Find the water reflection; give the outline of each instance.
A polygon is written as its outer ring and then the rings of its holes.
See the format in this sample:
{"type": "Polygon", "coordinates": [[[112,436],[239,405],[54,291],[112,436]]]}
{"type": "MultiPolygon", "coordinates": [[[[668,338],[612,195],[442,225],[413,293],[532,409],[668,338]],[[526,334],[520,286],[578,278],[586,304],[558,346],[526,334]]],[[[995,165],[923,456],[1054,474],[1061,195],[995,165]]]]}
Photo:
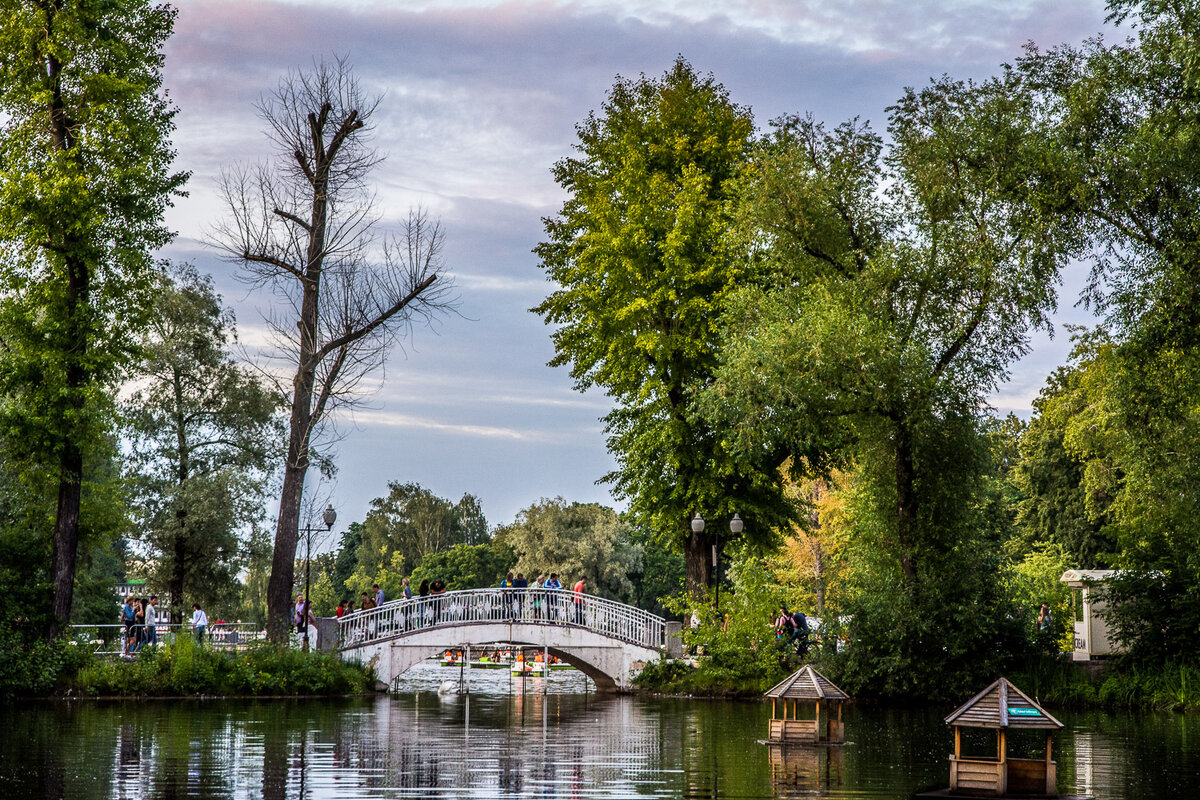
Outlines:
{"type": "MultiPolygon", "coordinates": [[[[941,721],[942,709],[882,709],[858,706],[846,708],[847,745],[842,748],[773,748],[757,743],[766,734],[769,705],[596,696],[526,687],[518,693],[499,683],[493,687],[475,685],[472,695],[444,697],[423,690],[388,698],[342,701],[181,702],[42,704],[0,708],[0,798],[266,798],[276,800],[385,797],[726,798],[909,798],[917,790],[947,786],[952,737],[941,721]]],[[[1067,727],[1056,741],[1061,793],[1092,795],[1098,799],[1187,796],[1200,778],[1199,720],[1193,717],[1062,714],[1067,727]]]]}
{"type": "Polygon", "coordinates": [[[767,744],[774,797],[789,798],[819,796],[827,794],[827,790],[841,786],[844,747],[838,746],[823,747],[767,744]]]}

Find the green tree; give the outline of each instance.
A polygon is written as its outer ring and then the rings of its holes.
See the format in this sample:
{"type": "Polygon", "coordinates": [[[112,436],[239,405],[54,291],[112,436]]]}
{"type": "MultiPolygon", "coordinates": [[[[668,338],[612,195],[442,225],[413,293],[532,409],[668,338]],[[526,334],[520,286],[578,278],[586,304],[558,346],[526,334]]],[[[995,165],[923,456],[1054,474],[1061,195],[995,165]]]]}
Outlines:
{"type": "Polygon", "coordinates": [[[276,338],[268,355],[288,365],[289,376],[276,386],[289,405],[289,427],[268,596],[268,632],[274,642],[284,642],[293,600],[291,596],[305,482],[309,466],[315,462],[331,470],[333,462],[318,449],[330,411],[364,401],[363,383],[381,368],[394,343],[417,322],[429,320],[452,306],[450,283],[441,279],[443,234],[440,227],[420,211],[411,211],[398,236],[378,246],[377,215],[368,182],[372,170],[382,159],[370,142],[378,99],[364,95],[347,61],[317,62],[311,70],[291,72],[258,106],[277,154],[275,162],[255,168],[235,168],[224,173],[221,187],[230,215],[214,235],[215,243],[230,260],[242,265],[244,279],[255,286],[270,286],[282,304],[264,315],[276,338]]]}
{"type": "Polygon", "coordinates": [[[853,611],[855,638],[870,645],[851,651],[860,659],[856,680],[899,695],[923,689],[934,674],[966,674],[995,644],[990,627],[963,628],[962,619],[991,619],[997,609],[994,570],[980,569],[981,503],[989,451],[977,418],[985,396],[1004,376],[1008,364],[1026,349],[1029,329],[1047,324],[1059,268],[1082,244],[1073,219],[1042,208],[1038,185],[1027,180],[1040,155],[1027,99],[1010,90],[1018,78],[1009,74],[979,85],[943,79],[920,91],[909,90],[890,111],[889,148],[867,127],[852,121],[829,131],[808,117],[785,117],[757,154],[740,187],[740,228],[750,258],[762,259],[779,278],[777,286],[742,290],[724,321],[723,363],[701,404],[712,424],[728,430],[740,453],[785,448],[800,475],[826,476],[833,466],[853,467],[852,554],[863,560],[853,611]]]}
{"type": "Polygon", "coordinates": [[[0,422],[31,466],[30,478],[57,486],[51,554],[52,620],[46,635],[55,636],[71,615],[83,501],[85,461],[111,427],[109,397],[135,331],[147,312],[153,267],[152,253],[171,238],[162,220],[164,210],[187,176],[169,173],[174,112],[161,89],[162,47],[172,29],[175,9],[145,0],[124,0],[102,3],[5,0],[0,7],[0,247],[1,338],[5,355],[0,361],[0,422]]]}
{"type": "Polygon", "coordinates": [[[667,546],[648,527],[630,524],[627,538],[629,543],[641,551],[642,557],[639,565],[628,575],[634,588],[630,603],[659,615],[666,615],[669,611],[665,599],[678,595],[685,587],[685,566],[683,556],[667,546]]]}
{"type": "Polygon", "coordinates": [[[568,503],[560,497],[552,500],[543,500],[521,511],[513,523],[497,531],[496,538],[511,547],[517,554],[516,570],[523,572],[530,581],[539,574],[557,573],[566,588],[581,577],[586,579],[588,593],[626,602],[635,600],[635,590],[630,576],[641,572],[642,550],[630,541],[630,528],[613,509],[596,504],[568,503]]]}
{"type": "Polygon", "coordinates": [[[1096,40],[1047,52],[1032,51],[1018,64],[1050,123],[1046,151],[1058,154],[1043,165],[1042,175],[1066,209],[1087,217],[1098,247],[1088,299],[1105,317],[1103,328],[1077,351],[1069,380],[1054,396],[1067,454],[1082,464],[1082,499],[1090,505],[1101,498],[1108,503],[1103,516],[1089,513],[1117,543],[1113,564],[1123,569],[1113,588],[1114,622],[1138,658],[1161,659],[1196,655],[1200,607],[1194,590],[1200,579],[1195,553],[1200,549],[1200,497],[1195,480],[1198,439],[1196,412],[1200,389],[1200,191],[1200,7],[1193,0],[1114,0],[1108,5],[1114,20],[1133,24],[1134,36],[1113,46],[1096,40]]]}
{"type": "Polygon", "coordinates": [[[748,154],[753,124],[749,111],[733,104],[724,88],[680,58],[660,79],[617,80],[602,107],[577,126],[578,155],[557,161],[552,174],[569,195],[558,215],[544,220],[546,239],[534,249],[548,278],[560,286],[533,310],[554,327],[555,366],[569,366],[578,390],[600,386],[618,405],[605,417],[608,447],[617,460],[617,469],[606,477],[618,496],[629,500],[632,516],[685,553],[689,590],[701,595],[710,580],[712,531],[692,535],[689,522],[693,514],[727,518],[737,511],[746,521],[745,534],[760,545],[772,542],[773,528],[788,517],[771,455],[734,457],[720,432],[692,413],[690,406],[697,392],[708,384],[716,364],[717,320],[725,299],[736,287],[756,279],[751,266],[727,246],[729,183],[748,154]]]}
{"type": "MultiPolygon", "coordinates": [[[[458,544],[447,550],[431,554],[424,559],[419,567],[413,571],[410,579],[414,593],[422,580],[441,578],[450,590],[482,588],[496,586],[508,571],[514,569],[517,557],[513,549],[503,542],[492,541],[481,544],[458,544]]],[[[398,595],[400,589],[399,580],[394,580],[391,584],[398,595]]]]}
{"type": "Polygon", "coordinates": [[[209,279],[187,265],[174,267],[160,278],[154,312],[141,345],[142,357],[134,374],[138,387],[125,405],[141,541],[150,549],[151,581],[167,590],[172,621],[179,624],[190,601],[206,606],[232,603],[237,592],[237,575],[243,564],[240,536],[260,522],[268,472],[280,436],[279,399],[252,371],[236,363],[227,350],[236,335],[232,313],[223,309],[209,279]]]}
{"type": "Polygon", "coordinates": [[[353,573],[372,577],[384,567],[393,565],[393,555],[398,555],[405,575],[419,567],[428,556],[460,544],[478,543],[481,538],[486,541],[487,524],[477,497],[465,493],[456,504],[415,483],[390,482],[388,496],[374,499],[361,528],[361,541],[356,550],[356,564],[353,573]]]}
{"type": "Polygon", "coordinates": [[[363,526],[361,522],[351,522],[340,537],[338,549],[336,553],[331,578],[334,586],[339,592],[344,588],[357,568],[359,547],[361,546],[363,534],[363,526]]]}
{"type": "Polygon", "coordinates": [[[1034,416],[1020,438],[1020,455],[1012,477],[1021,494],[1014,506],[1021,550],[1029,551],[1040,545],[1054,544],[1061,549],[1074,569],[1098,569],[1111,567],[1116,557],[1117,547],[1106,519],[1112,486],[1090,483],[1097,493],[1091,495],[1085,478],[1086,462],[1067,445],[1068,428],[1073,427],[1073,419],[1080,410],[1077,390],[1082,377],[1078,369],[1060,368],[1052,374],[1034,402],[1034,416]]]}

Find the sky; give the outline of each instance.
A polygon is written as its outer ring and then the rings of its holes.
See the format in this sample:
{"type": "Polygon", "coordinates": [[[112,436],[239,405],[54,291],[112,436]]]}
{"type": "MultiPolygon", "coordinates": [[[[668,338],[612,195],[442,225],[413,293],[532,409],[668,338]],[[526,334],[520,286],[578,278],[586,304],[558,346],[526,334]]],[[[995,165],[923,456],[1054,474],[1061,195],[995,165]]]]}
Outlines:
{"type": "MultiPolygon", "coordinates": [[[[270,298],[237,280],[237,266],[222,261],[205,241],[225,215],[216,188],[221,169],[262,161],[272,154],[253,104],[289,71],[335,55],[348,57],[366,91],[381,95],[374,142],[387,157],[372,180],[384,226],[393,228],[418,205],[440,220],[446,232],[445,262],[460,297],[459,309],[430,329],[418,328],[393,353],[367,406],[340,420],[336,479],[315,488],[318,509],[330,501],[339,514],[334,533],[365,517],[372,499],[387,494],[389,481],[417,482],[449,500],[476,494],[491,525],[510,523],[520,510],[545,497],[622,506],[598,480],[615,466],[605,447],[601,418],[611,407],[602,392],[576,393],[566,369],[546,366],[554,354],[548,329],[530,310],[551,290],[531,250],[542,238],[542,218],[555,214],[565,196],[549,173],[554,162],[571,154],[577,123],[602,104],[616,77],[660,76],[680,54],[700,73],[712,73],[737,104],[750,107],[760,128],[783,114],[808,112],[831,125],[856,117],[885,129],[887,108],[906,86],[924,86],[932,77],[981,78],[1019,56],[1026,41],[1049,47],[1106,32],[1103,3],[1096,0],[580,0],[232,0],[180,0],[175,32],[166,49],[165,84],[177,108],[176,168],[191,172],[187,197],[177,199],[166,220],[178,236],[163,254],[208,272],[237,317],[241,342],[250,349],[263,340],[262,315],[270,298]]],[[[1062,325],[1091,321],[1076,301],[1088,269],[1083,264],[1065,272],[1054,339],[1038,333],[1032,349],[990,401],[996,412],[1026,415],[1047,375],[1066,360],[1070,342],[1062,325]]]]}

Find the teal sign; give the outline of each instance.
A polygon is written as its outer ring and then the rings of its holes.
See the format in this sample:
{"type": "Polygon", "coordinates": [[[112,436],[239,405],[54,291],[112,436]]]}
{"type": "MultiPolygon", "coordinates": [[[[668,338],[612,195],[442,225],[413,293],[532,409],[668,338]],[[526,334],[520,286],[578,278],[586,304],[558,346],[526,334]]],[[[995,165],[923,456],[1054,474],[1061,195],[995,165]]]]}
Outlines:
{"type": "Polygon", "coordinates": [[[1030,717],[1038,717],[1042,716],[1040,711],[1034,708],[1020,707],[1008,707],[1007,711],[1009,716],[1030,717]]]}

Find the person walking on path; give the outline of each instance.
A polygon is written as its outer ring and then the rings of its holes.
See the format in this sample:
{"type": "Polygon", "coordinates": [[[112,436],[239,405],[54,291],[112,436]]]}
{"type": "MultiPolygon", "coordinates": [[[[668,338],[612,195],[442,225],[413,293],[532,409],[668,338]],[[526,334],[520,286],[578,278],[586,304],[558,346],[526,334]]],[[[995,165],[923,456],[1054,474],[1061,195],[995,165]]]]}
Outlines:
{"type": "Polygon", "coordinates": [[[548,620],[552,622],[558,621],[561,617],[561,598],[560,591],[562,587],[561,583],[558,578],[557,573],[551,573],[549,578],[545,583],[547,603],[546,610],[548,620]]]}
{"type": "Polygon", "coordinates": [[[515,595],[516,614],[518,619],[523,618],[524,614],[524,603],[527,587],[528,589],[528,581],[522,573],[518,572],[516,579],[513,582],[513,586],[516,590],[515,595]]]}
{"type": "Polygon", "coordinates": [[[133,603],[134,612],[133,641],[132,653],[138,653],[145,640],[145,601],[140,598],[136,598],[133,603]]]}
{"type": "Polygon", "coordinates": [[[208,619],[206,613],[201,609],[200,605],[194,603],[193,607],[192,625],[197,645],[203,643],[205,631],[208,625],[208,619]]]}
{"type": "Polygon", "coordinates": [[[441,578],[435,578],[430,585],[430,593],[433,598],[433,624],[436,625],[440,622],[442,609],[442,605],[444,601],[442,597],[446,591],[446,586],[444,582],[441,578]]]}
{"type": "Polygon", "coordinates": [[[376,607],[380,607],[384,604],[385,596],[383,591],[378,584],[374,584],[372,588],[373,588],[375,595],[374,599],[375,601],[376,607]]]}
{"type": "Polygon", "coordinates": [[[123,635],[121,647],[121,655],[128,655],[132,639],[132,631],[135,618],[135,612],[133,608],[131,597],[127,597],[121,611],[120,618],[123,625],[123,635]]]}
{"type": "Polygon", "coordinates": [[[575,584],[573,590],[573,595],[575,623],[579,625],[584,625],[584,608],[585,578],[581,577],[575,584]]]}
{"type": "Polygon", "coordinates": [[[146,644],[152,646],[157,646],[158,642],[156,622],[157,624],[157,595],[151,595],[149,599],[145,614],[146,636],[146,644]]]}
{"type": "Polygon", "coordinates": [[[297,633],[302,633],[302,626],[304,610],[304,603],[305,599],[303,595],[298,595],[294,609],[293,622],[297,633]]]}

